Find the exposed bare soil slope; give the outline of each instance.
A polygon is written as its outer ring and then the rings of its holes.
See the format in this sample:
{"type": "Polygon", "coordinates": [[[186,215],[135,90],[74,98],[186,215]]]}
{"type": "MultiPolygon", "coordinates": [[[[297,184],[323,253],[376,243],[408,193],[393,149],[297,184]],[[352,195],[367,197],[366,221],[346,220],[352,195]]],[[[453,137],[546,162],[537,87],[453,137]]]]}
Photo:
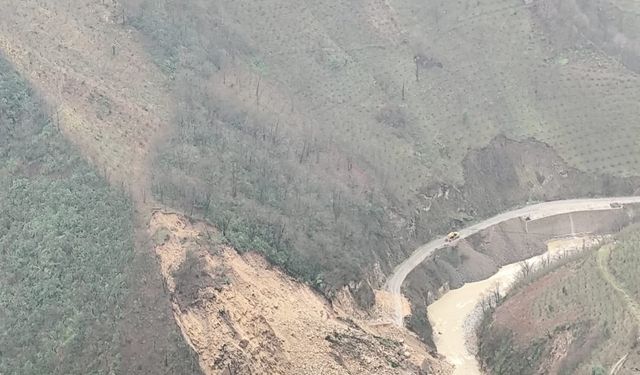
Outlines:
{"type": "Polygon", "coordinates": [[[199,355],[201,367],[206,374],[230,373],[235,374],[266,373],[271,374],[419,374],[447,374],[448,367],[439,363],[416,338],[392,327],[354,318],[344,313],[344,306],[332,306],[316,292],[271,266],[260,255],[253,253],[240,254],[220,242],[221,234],[216,229],[201,222],[193,222],[181,215],[157,211],[153,214],[150,230],[156,244],[155,248],[174,307],[174,313],[185,337],[199,355]]]}

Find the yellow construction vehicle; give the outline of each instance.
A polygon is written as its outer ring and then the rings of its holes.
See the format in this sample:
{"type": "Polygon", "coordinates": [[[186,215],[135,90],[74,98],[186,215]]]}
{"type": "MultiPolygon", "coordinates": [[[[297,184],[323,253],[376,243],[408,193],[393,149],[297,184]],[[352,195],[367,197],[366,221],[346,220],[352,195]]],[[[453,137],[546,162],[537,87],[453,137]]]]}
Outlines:
{"type": "Polygon", "coordinates": [[[449,233],[446,238],[446,242],[451,242],[459,238],[460,236],[459,232],[454,231],[449,233]]]}

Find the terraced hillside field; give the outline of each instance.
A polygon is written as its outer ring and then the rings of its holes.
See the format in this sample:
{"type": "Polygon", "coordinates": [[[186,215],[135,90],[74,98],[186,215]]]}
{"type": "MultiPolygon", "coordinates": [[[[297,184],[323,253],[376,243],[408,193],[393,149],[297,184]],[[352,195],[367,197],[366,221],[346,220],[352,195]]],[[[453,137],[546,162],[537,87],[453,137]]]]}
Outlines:
{"type": "MultiPolygon", "coordinates": [[[[637,74],[585,37],[566,42],[560,30],[546,28],[542,17],[565,16],[549,2],[505,0],[486,1],[432,2],[427,6],[418,1],[324,2],[292,4],[285,1],[243,2],[196,2],[189,6],[143,3],[130,11],[134,26],[141,24],[164,49],[161,64],[170,71],[207,71],[209,93],[237,100],[244,110],[270,117],[279,117],[281,130],[305,134],[362,158],[388,174],[392,184],[406,194],[429,178],[462,184],[460,163],[470,148],[484,146],[500,132],[518,138],[535,137],[556,147],[573,165],[591,170],[603,167],[611,172],[638,173],[638,161],[629,156],[634,140],[634,121],[638,94],[637,74]],[[603,149],[593,141],[606,135],[613,147],[603,149]],[[174,30],[188,21],[190,27],[174,30]]],[[[636,25],[632,13],[625,12],[625,24],[636,25]]],[[[606,25],[591,25],[593,34],[606,25]]]]}

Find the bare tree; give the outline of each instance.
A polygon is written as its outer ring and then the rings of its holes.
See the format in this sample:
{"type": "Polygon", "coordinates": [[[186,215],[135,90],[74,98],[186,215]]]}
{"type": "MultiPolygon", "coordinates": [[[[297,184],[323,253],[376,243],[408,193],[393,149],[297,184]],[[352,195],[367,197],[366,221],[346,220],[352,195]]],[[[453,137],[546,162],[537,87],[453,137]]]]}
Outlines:
{"type": "Polygon", "coordinates": [[[492,290],[491,295],[491,297],[493,301],[495,306],[497,307],[501,300],[501,294],[499,284],[496,284],[492,290]]]}
{"type": "Polygon", "coordinates": [[[331,200],[332,206],[332,210],[334,217],[334,221],[337,222],[342,213],[342,200],[341,193],[339,192],[333,191],[332,194],[331,200]]]}
{"type": "Polygon", "coordinates": [[[255,94],[256,100],[256,106],[259,107],[260,103],[260,88],[261,78],[259,75],[258,80],[256,86],[255,94]]]}
{"type": "Polygon", "coordinates": [[[523,280],[527,278],[531,273],[533,269],[533,264],[526,261],[524,261],[520,263],[520,275],[523,280]]]}
{"type": "Polygon", "coordinates": [[[546,254],[548,255],[543,256],[541,260],[542,266],[545,269],[549,267],[551,263],[551,260],[550,255],[546,254]]]}
{"type": "Polygon", "coordinates": [[[232,165],[231,178],[231,188],[232,197],[236,199],[237,193],[237,187],[238,179],[237,172],[238,174],[237,167],[237,163],[233,161],[232,165]]]}

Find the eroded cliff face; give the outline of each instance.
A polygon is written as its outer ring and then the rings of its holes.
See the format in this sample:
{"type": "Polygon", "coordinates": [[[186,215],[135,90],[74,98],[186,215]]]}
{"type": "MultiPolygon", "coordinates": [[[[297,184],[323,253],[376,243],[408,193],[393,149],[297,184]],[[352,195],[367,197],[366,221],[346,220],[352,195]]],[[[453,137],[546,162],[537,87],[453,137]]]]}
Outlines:
{"type": "Polygon", "coordinates": [[[359,310],[347,291],[332,305],[308,286],[293,279],[267,263],[264,258],[254,253],[238,254],[235,250],[224,245],[221,234],[214,228],[201,222],[194,222],[182,215],[157,211],[152,216],[149,230],[155,244],[155,249],[172,303],[175,318],[185,338],[199,356],[201,368],[207,374],[243,374],[258,373],[281,374],[330,374],[363,373],[388,374],[448,373],[449,367],[445,365],[413,336],[359,310]]]}

